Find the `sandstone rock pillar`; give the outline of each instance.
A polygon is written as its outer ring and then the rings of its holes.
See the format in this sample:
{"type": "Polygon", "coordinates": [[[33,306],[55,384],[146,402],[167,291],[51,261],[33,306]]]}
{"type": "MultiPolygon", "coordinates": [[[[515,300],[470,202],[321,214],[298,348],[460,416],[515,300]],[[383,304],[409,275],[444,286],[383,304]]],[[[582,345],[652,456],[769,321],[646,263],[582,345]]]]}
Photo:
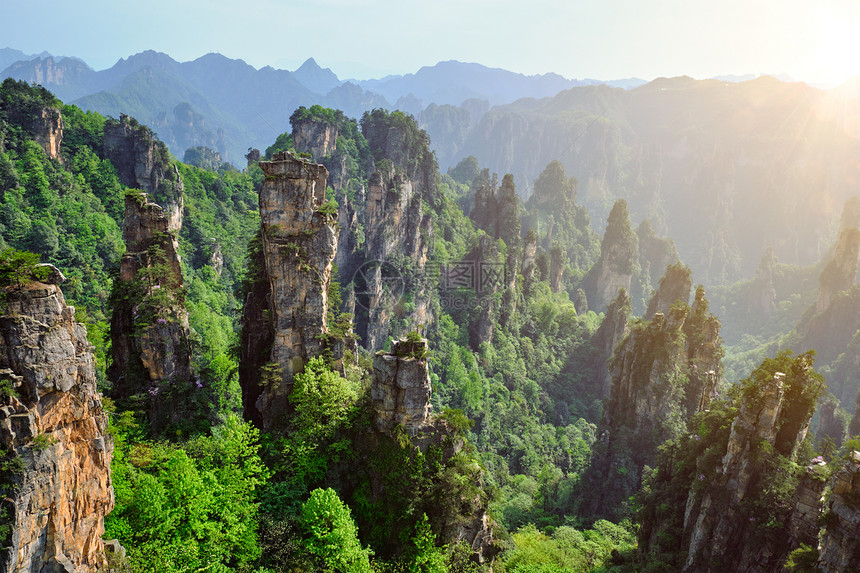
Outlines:
{"type": "MultiPolygon", "coordinates": [[[[336,211],[328,212],[324,209],[327,172],[324,166],[306,161],[285,152],[275,155],[272,161],[259,163],[265,174],[259,200],[261,223],[261,243],[265,277],[268,282],[268,298],[273,334],[271,361],[277,365],[276,379],[265,383],[259,392],[255,404],[264,426],[269,427],[278,413],[283,411],[291,389],[294,375],[302,370],[307,360],[321,353],[325,343],[323,339],[328,331],[326,320],[328,298],[327,293],[337,246],[336,211]]],[[[256,382],[247,380],[246,385],[256,382]]]]}
{"type": "Polygon", "coordinates": [[[104,518],[114,505],[110,468],[113,447],[110,436],[106,434],[107,420],[96,386],[93,350],[87,339],[85,327],[74,320],[74,307],[67,306],[59,286],[62,275],[56,271],[44,282],[34,282],[20,289],[6,291],[6,308],[0,319],[0,433],[0,455],[8,461],[19,458],[20,470],[0,473],[0,522],[11,525],[9,549],[0,555],[0,572],[40,571],[87,573],[98,571],[105,563],[103,546],[104,518]]]}

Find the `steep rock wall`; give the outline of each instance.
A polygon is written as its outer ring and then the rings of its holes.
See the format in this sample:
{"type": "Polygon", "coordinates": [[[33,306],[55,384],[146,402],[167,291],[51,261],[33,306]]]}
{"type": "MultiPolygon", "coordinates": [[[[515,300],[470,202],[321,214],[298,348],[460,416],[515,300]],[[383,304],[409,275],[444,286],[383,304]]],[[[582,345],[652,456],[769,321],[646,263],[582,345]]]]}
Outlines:
{"type": "Polygon", "coordinates": [[[816,400],[823,387],[823,379],[812,371],[809,357],[801,354],[785,372],[773,371],[769,380],[761,369],[744,381],[745,389],[738,413],[732,424],[724,454],[706,487],[689,489],[684,520],[684,539],[689,541],[683,572],[723,571],[728,572],[763,573],[782,569],[790,551],[804,544],[814,546],[818,537],[820,506],[825,484],[818,478],[821,461],[815,459],[800,478],[791,478],[792,470],[781,464],[793,462],[806,436],[816,400]],[[791,484],[793,495],[779,502],[769,501],[779,482],[791,484]]]}
{"type": "Polygon", "coordinates": [[[116,168],[121,182],[126,186],[140,190],[151,195],[155,202],[161,205],[165,212],[171,230],[180,230],[182,223],[184,201],[183,196],[183,184],[177,169],[170,161],[170,156],[165,144],[157,139],[151,130],[126,115],[121,115],[119,120],[109,120],[104,124],[104,155],[116,168]]]}
{"type": "MultiPolygon", "coordinates": [[[[391,352],[378,351],[374,357],[371,393],[374,414],[374,425],[381,434],[395,434],[398,427],[405,430],[422,453],[427,454],[431,447],[441,451],[441,463],[446,464],[463,449],[464,443],[446,420],[433,414],[430,399],[432,390],[427,360],[428,344],[426,339],[402,339],[393,342],[391,352]]],[[[470,547],[479,563],[490,562],[499,550],[494,537],[494,521],[489,517],[486,499],[480,494],[468,497],[435,504],[433,514],[436,522],[433,527],[441,544],[464,542],[470,547]]],[[[483,489],[483,470],[476,463],[465,470],[456,470],[460,479],[475,480],[478,493],[483,489]]],[[[373,495],[381,498],[384,494],[384,486],[379,485],[373,495]]]]}
{"type": "Polygon", "coordinates": [[[615,204],[608,218],[606,230],[602,240],[600,257],[582,280],[587,295],[589,307],[596,312],[601,312],[615,297],[621,287],[630,293],[632,277],[638,272],[639,249],[637,236],[631,228],[625,200],[619,200],[615,204]]]}
{"type": "Polygon", "coordinates": [[[393,343],[391,352],[378,351],[374,358],[371,391],[377,429],[384,432],[390,431],[399,424],[412,433],[422,430],[429,425],[432,408],[430,403],[431,387],[429,372],[426,362],[428,350],[426,339],[415,341],[400,340],[393,343]]]}
{"type": "Polygon", "coordinates": [[[834,295],[851,287],[854,283],[858,267],[858,257],[860,257],[860,229],[851,228],[840,231],[833,257],[822,272],[819,281],[819,294],[816,304],[816,312],[825,312],[831,305],[834,295]]]}
{"type": "MultiPolygon", "coordinates": [[[[259,305],[263,291],[268,301],[257,310],[269,312],[271,319],[271,350],[268,359],[278,366],[274,379],[263,383],[249,371],[240,382],[247,397],[257,396],[251,418],[261,421],[264,427],[270,427],[284,411],[294,375],[301,371],[308,359],[321,353],[324,347],[323,337],[328,331],[326,321],[328,290],[337,244],[336,214],[320,211],[324,202],[327,172],[322,165],[310,163],[286,152],[275,155],[272,161],[260,162],[265,178],[260,193],[261,238],[260,255],[262,278],[265,282],[254,301],[259,305]]],[[[245,339],[242,353],[259,354],[261,349],[248,346],[252,341],[245,339]]],[[[257,341],[264,341],[266,337],[261,334],[257,341]]]]}
{"type": "Polygon", "coordinates": [[[335,150],[338,134],[338,129],[337,125],[309,119],[309,120],[292,121],[292,135],[295,147],[298,152],[310,153],[313,162],[320,162],[335,150]]]}
{"type": "Polygon", "coordinates": [[[10,549],[0,554],[0,572],[41,571],[87,573],[100,570],[105,563],[102,537],[104,516],[113,508],[114,502],[110,471],[113,443],[106,433],[107,421],[96,386],[93,350],[86,337],[85,326],[74,321],[74,307],[67,306],[59,285],[61,275],[56,271],[48,283],[34,282],[18,291],[7,291],[7,306],[0,320],[0,377],[13,392],[0,394],[0,447],[23,461],[21,472],[13,477],[10,489],[4,488],[1,508],[12,527],[10,549]]]}
{"type": "MultiPolygon", "coordinates": [[[[706,409],[716,393],[720,378],[722,352],[718,320],[708,312],[704,289],[699,287],[692,308],[685,304],[671,306],[667,313],[657,312],[651,321],[634,323],[614,351],[608,369],[609,395],[592,463],[583,480],[593,486],[585,509],[590,515],[614,517],[608,512],[639,490],[643,470],[646,465],[653,467],[657,454],[657,447],[668,439],[676,438],[684,431],[686,423],[695,413],[706,409]],[[614,475],[614,480],[606,480],[605,475],[614,475]]],[[[611,321],[597,339],[604,351],[626,328],[630,302],[624,293],[615,299],[607,316],[611,321]]],[[[670,266],[654,299],[665,302],[681,293],[681,300],[689,300],[689,268],[674,273],[670,266]]],[[[605,385],[606,377],[597,381],[605,385]]]]}
{"type": "Polygon", "coordinates": [[[631,299],[623,288],[609,306],[604,319],[597,331],[593,339],[598,355],[596,373],[596,383],[600,389],[599,394],[605,398],[609,397],[612,386],[612,382],[608,362],[612,357],[616,348],[628,332],[628,324],[631,314],[631,299]]]}
{"type": "Polygon", "coordinates": [[[60,147],[63,136],[64,122],[61,114],[59,110],[51,108],[43,108],[38,115],[32,118],[32,131],[36,143],[42,146],[48,156],[55,159],[60,159],[60,147]]]}
{"type": "Polygon", "coordinates": [[[860,495],[860,452],[854,451],[831,480],[831,494],[826,510],[825,525],[820,537],[818,569],[824,573],[837,573],[860,570],[860,495]]]}
{"type": "Polygon", "coordinates": [[[401,260],[405,259],[417,275],[423,275],[431,253],[433,238],[432,217],[423,212],[423,193],[419,190],[422,184],[400,176],[392,166],[391,171],[376,171],[370,176],[364,219],[366,243],[361,270],[359,303],[367,314],[359,317],[359,333],[366,348],[373,350],[381,347],[389,335],[391,319],[404,318],[412,325],[432,323],[428,285],[420,280],[411,281],[401,260]],[[411,295],[414,306],[408,316],[404,314],[402,299],[405,295],[411,295]]]}
{"type": "Polygon", "coordinates": [[[109,373],[114,382],[113,396],[121,400],[144,394],[148,395],[150,421],[157,431],[166,423],[179,420],[183,414],[179,405],[190,390],[192,375],[191,371],[188,315],[184,307],[183,285],[177,239],[168,217],[160,206],[148,200],[148,194],[126,195],[123,233],[127,250],[120,261],[120,273],[111,327],[113,362],[109,373]]]}

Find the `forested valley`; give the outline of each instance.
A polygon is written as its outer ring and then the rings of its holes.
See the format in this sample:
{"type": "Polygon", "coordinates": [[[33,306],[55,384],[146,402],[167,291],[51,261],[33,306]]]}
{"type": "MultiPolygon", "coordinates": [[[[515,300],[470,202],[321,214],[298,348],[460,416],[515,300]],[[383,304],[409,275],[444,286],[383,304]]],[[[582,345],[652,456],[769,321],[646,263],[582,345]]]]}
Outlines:
{"type": "MultiPolygon", "coordinates": [[[[441,171],[429,137],[411,114],[376,107],[356,118],[320,105],[297,107],[289,118],[291,128],[264,150],[249,149],[240,169],[207,147],[190,147],[179,160],[149,127],[128,116],[108,117],[64,103],[42,87],[7,78],[0,93],[0,571],[475,572],[845,571],[860,567],[860,284],[860,198],[852,196],[834,209],[834,220],[814,231],[823,244],[810,264],[785,264],[766,248],[754,274],[732,283],[745,267],[739,262],[704,287],[667,232],[672,209],[633,221],[624,197],[590,210],[582,201],[580,180],[556,158],[542,162],[526,194],[519,174],[495,173],[471,154],[441,171]]],[[[732,259],[733,253],[712,251],[710,261],[732,259]]]]}

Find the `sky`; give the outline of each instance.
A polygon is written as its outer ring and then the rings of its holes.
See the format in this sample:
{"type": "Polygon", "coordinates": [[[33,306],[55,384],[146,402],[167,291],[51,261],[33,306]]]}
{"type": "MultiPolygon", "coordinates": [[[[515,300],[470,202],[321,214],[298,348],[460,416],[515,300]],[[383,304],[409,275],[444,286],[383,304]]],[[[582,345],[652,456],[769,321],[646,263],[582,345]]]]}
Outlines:
{"type": "Polygon", "coordinates": [[[342,78],[366,79],[415,72],[421,67],[452,59],[529,74],[554,72],[569,78],[619,79],[637,76],[645,80],[686,74],[699,79],[723,75],[784,74],[815,85],[836,85],[860,72],[860,1],[844,0],[585,0],[256,0],[247,3],[231,0],[0,0],[0,45],[35,54],[46,51],[56,55],[77,56],[99,71],[113,65],[119,59],[151,48],[184,62],[214,51],[244,61],[258,68],[268,65],[292,71],[310,56],[342,78]]]}

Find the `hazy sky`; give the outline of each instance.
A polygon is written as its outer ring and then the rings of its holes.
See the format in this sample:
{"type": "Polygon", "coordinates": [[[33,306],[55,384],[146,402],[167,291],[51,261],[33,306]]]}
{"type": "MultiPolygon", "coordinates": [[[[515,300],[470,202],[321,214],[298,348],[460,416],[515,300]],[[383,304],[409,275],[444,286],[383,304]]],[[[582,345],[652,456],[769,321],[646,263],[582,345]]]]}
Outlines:
{"type": "Polygon", "coordinates": [[[239,58],[258,68],[266,65],[293,70],[310,56],[345,79],[408,73],[443,60],[457,59],[528,74],[556,72],[570,78],[608,79],[686,75],[701,78],[727,74],[785,73],[810,83],[839,82],[860,72],[860,3],[856,0],[605,0],[351,0],[127,0],[0,0],[0,47],[80,57],[97,70],[109,67],[120,58],[148,49],[164,52],[182,62],[212,51],[239,58]]]}

